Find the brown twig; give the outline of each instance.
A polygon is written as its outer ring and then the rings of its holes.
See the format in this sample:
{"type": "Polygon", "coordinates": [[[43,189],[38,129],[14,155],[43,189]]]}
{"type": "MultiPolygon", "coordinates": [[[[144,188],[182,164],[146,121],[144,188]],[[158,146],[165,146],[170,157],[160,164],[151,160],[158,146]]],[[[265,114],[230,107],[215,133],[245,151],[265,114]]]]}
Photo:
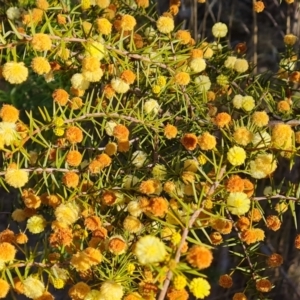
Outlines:
{"type": "MultiPolygon", "coordinates": [[[[181,240],[176,252],[174,260],[178,263],[180,259],[181,253],[182,248],[185,242],[188,235],[189,231],[192,227],[195,221],[196,221],[200,214],[203,209],[203,207],[201,207],[195,211],[191,217],[186,228],[183,229],[181,240]]],[[[158,300],[164,300],[173,275],[173,270],[169,269],[161,291],[159,295],[158,300]]],[[[218,177],[216,181],[211,187],[208,193],[208,195],[212,195],[218,186],[220,180],[224,174],[226,169],[225,165],[220,171],[218,177]]]]}

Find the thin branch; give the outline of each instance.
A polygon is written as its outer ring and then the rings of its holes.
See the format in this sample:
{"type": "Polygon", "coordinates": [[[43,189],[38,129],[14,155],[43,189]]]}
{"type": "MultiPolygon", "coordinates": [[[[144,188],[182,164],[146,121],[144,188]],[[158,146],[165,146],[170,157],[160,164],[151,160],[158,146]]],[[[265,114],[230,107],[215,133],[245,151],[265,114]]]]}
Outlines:
{"type": "MultiPolygon", "coordinates": [[[[183,231],[181,240],[175,255],[175,262],[179,262],[181,254],[182,247],[183,247],[189,232],[193,225],[199,216],[203,208],[204,202],[203,205],[193,213],[188,223],[188,225],[183,231]]],[[[158,300],[164,300],[171,280],[173,276],[173,270],[169,269],[161,291],[159,295],[158,300]]],[[[218,187],[220,179],[222,178],[225,172],[226,168],[226,166],[225,166],[220,170],[219,175],[216,181],[211,187],[208,193],[209,196],[213,194],[217,187],[218,187]]]]}

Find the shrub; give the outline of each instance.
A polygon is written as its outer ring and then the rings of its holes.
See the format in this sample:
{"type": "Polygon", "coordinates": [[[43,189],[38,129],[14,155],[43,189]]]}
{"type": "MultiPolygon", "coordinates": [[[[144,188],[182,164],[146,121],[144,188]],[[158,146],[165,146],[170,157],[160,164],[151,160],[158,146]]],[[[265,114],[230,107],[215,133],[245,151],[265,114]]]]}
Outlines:
{"type": "MultiPolygon", "coordinates": [[[[299,96],[294,88],[299,82],[295,49],[296,38],[290,34],[285,37],[286,50],[280,63],[280,70],[266,81],[262,74],[254,75],[255,66],[245,59],[244,44],[231,49],[226,45],[227,25],[220,22],[212,26],[213,42],[193,40],[190,33],[175,27],[174,18],[179,9],[180,1],[171,1],[170,10],[158,18],[153,1],[83,0],[79,3],[23,0],[16,6],[6,7],[6,16],[2,26],[2,75],[9,85],[9,90],[18,92],[12,104],[3,104],[0,113],[0,144],[3,161],[1,184],[7,189],[19,189],[20,201],[14,200],[11,218],[19,227],[19,233],[6,230],[0,233],[0,257],[3,287],[0,296],[5,299],[10,286],[13,293],[23,294],[32,299],[53,299],[49,286],[58,289],[67,288],[70,299],[160,299],[188,299],[189,293],[201,299],[210,294],[212,277],[207,270],[213,270],[214,248],[228,246],[239,261],[230,271],[219,278],[220,287],[229,288],[233,285],[232,275],[237,272],[248,278],[247,288],[234,295],[233,299],[245,299],[249,295],[269,292],[272,288],[272,278],[265,278],[265,269],[282,265],[282,257],[274,252],[263,265],[257,263],[260,245],[271,230],[279,229],[288,206],[293,210],[298,198],[297,184],[286,182],[278,188],[272,177],[282,157],[292,164],[299,151],[299,121],[293,119],[297,111],[299,96]],[[267,177],[271,186],[261,198],[256,195],[257,183],[267,177]],[[267,203],[276,210],[269,216],[263,203],[267,203]],[[38,243],[33,247],[29,242],[38,235],[38,243]]],[[[256,4],[256,11],[262,8],[256,4]]]]}

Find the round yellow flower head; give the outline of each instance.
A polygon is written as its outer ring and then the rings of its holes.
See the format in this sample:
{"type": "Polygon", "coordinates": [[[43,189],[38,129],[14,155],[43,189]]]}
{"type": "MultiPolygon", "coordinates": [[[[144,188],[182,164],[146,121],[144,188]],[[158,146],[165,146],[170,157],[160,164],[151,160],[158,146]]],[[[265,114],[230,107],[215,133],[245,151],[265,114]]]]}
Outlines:
{"type": "Polygon", "coordinates": [[[30,232],[34,234],[37,234],[43,232],[46,226],[46,221],[42,215],[35,215],[31,217],[27,220],[27,227],[30,232]]]}
{"type": "Polygon", "coordinates": [[[76,221],[79,217],[79,207],[73,202],[69,202],[67,203],[63,203],[58,206],[55,210],[55,215],[58,222],[65,224],[70,225],[76,222],[76,221]]]}
{"type": "Polygon", "coordinates": [[[178,30],[176,33],[175,38],[179,40],[181,44],[186,45],[190,42],[191,38],[191,35],[189,31],[183,30],[178,30]]]}
{"type": "Polygon", "coordinates": [[[230,148],[227,154],[227,158],[230,163],[234,166],[238,166],[243,164],[246,158],[246,153],[244,149],[238,146],[232,146],[234,147],[230,148]]]}
{"type": "Polygon", "coordinates": [[[228,31],[227,25],[223,23],[219,22],[215,24],[214,24],[212,28],[212,32],[214,37],[217,38],[221,38],[226,36],[228,31]]]}
{"type": "Polygon", "coordinates": [[[201,93],[205,92],[209,90],[211,86],[211,82],[208,76],[204,75],[199,75],[201,76],[196,77],[194,81],[197,88],[201,93]]]}
{"type": "Polygon", "coordinates": [[[105,35],[109,35],[111,33],[112,29],[112,25],[108,19],[104,18],[100,18],[96,20],[96,24],[98,32],[105,35]]]}
{"type": "Polygon", "coordinates": [[[111,81],[111,85],[112,87],[116,92],[121,94],[125,93],[129,90],[130,86],[130,85],[120,78],[117,77],[117,78],[112,79],[111,81]]]}
{"type": "Polygon", "coordinates": [[[154,236],[148,235],[147,236],[141,237],[137,242],[135,246],[133,251],[137,258],[139,262],[143,265],[156,263],[164,261],[165,258],[167,254],[164,243],[158,238],[154,236]]]}
{"type": "Polygon", "coordinates": [[[190,75],[188,73],[184,72],[180,72],[178,73],[174,76],[174,80],[176,84],[183,85],[188,85],[190,81],[190,75]]]}
{"type": "Polygon", "coordinates": [[[239,145],[245,146],[249,144],[252,141],[253,137],[253,133],[250,131],[245,127],[240,127],[236,129],[233,135],[233,137],[236,143],[241,144],[239,145]]]}
{"type": "Polygon", "coordinates": [[[120,23],[121,28],[125,31],[132,31],[136,25],[136,20],[133,16],[125,14],[125,15],[122,16],[121,21],[121,25],[120,23]]]}
{"type": "Polygon", "coordinates": [[[7,295],[10,288],[10,285],[7,283],[8,282],[2,279],[0,279],[0,298],[6,298],[7,295]]]}
{"type": "Polygon", "coordinates": [[[198,143],[200,147],[201,150],[211,150],[215,148],[217,142],[215,136],[211,135],[209,132],[205,132],[200,136],[198,138],[198,143]]]}
{"type": "Polygon", "coordinates": [[[109,7],[111,1],[109,0],[97,0],[95,1],[96,5],[97,5],[101,8],[104,9],[108,7],[109,7]]]}
{"type": "Polygon", "coordinates": [[[290,125],[284,124],[276,124],[273,129],[272,132],[272,143],[274,147],[279,148],[287,148],[291,145],[292,141],[292,137],[293,131],[290,125]]]}
{"type": "Polygon", "coordinates": [[[33,71],[39,75],[41,75],[46,74],[50,72],[51,68],[50,64],[46,58],[42,57],[36,57],[32,60],[31,64],[33,71]]]}
{"type": "Polygon", "coordinates": [[[73,88],[81,90],[85,90],[89,88],[90,82],[86,80],[82,73],[75,73],[71,78],[71,83],[73,88]]]}
{"type": "Polygon", "coordinates": [[[153,99],[151,99],[147,100],[144,104],[144,111],[148,116],[148,114],[152,114],[153,116],[157,115],[158,111],[159,113],[160,106],[157,101],[153,99]]]}
{"type": "Polygon", "coordinates": [[[34,34],[32,40],[31,39],[31,44],[34,50],[39,51],[45,51],[50,50],[52,46],[52,42],[50,38],[47,34],[41,33],[36,33],[38,34],[34,34]]]}
{"type": "Polygon", "coordinates": [[[255,106],[255,101],[253,97],[251,96],[244,96],[242,100],[242,107],[246,112],[247,110],[247,112],[252,110],[255,106]]]}
{"type": "Polygon", "coordinates": [[[14,163],[13,163],[8,166],[8,167],[5,174],[5,181],[10,185],[16,188],[18,188],[22,187],[27,183],[29,179],[28,172],[24,170],[20,169],[18,169],[18,166],[14,163]]]}
{"type": "Polygon", "coordinates": [[[234,69],[235,63],[237,59],[237,57],[233,56],[228,56],[224,63],[224,66],[229,69],[234,69]]]}
{"type": "Polygon", "coordinates": [[[28,76],[28,70],[25,66],[23,62],[18,63],[16,62],[9,62],[5,63],[2,70],[2,74],[5,80],[12,84],[19,84],[25,81],[27,81],[26,80],[28,76]]]}
{"type": "Polygon", "coordinates": [[[189,65],[192,71],[196,72],[198,72],[196,73],[201,72],[206,69],[206,63],[204,59],[199,57],[195,57],[197,58],[193,58],[190,62],[189,65]]]}
{"type": "Polygon", "coordinates": [[[90,56],[95,57],[100,60],[103,58],[106,53],[106,50],[103,44],[99,42],[95,41],[90,41],[85,44],[85,50],[86,48],[85,54],[86,56],[90,56]]]}
{"type": "Polygon", "coordinates": [[[174,21],[171,17],[164,16],[160,16],[156,23],[158,31],[162,33],[167,34],[173,31],[175,26],[174,21]]]}
{"type": "Polygon", "coordinates": [[[234,70],[239,73],[243,73],[247,71],[249,67],[248,61],[245,59],[238,59],[240,58],[236,59],[235,63],[234,64],[234,70]]]}
{"type": "Polygon", "coordinates": [[[211,287],[209,283],[206,279],[202,278],[193,278],[189,286],[191,293],[197,298],[203,299],[209,295],[211,287]]]}
{"type": "Polygon", "coordinates": [[[268,115],[265,111],[255,111],[252,116],[252,120],[255,125],[259,127],[262,127],[268,125],[269,120],[269,116],[268,115]]]}
{"type": "Polygon", "coordinates": [[[250,200],[246,194],[242,192],[233,192],[235,193],[230,193],[227,199],[227,205],[228,209],[232,214],[237,215],[242,215],[249,211],[250,207],[250,200]]]}
{"type": "Polygon", "coordinates": [[[288,34],[284,36],[284,41],[285,45],[292,46],[296,43],[297,39],[297,36],[296,36],[292,34],[288,34]]]}

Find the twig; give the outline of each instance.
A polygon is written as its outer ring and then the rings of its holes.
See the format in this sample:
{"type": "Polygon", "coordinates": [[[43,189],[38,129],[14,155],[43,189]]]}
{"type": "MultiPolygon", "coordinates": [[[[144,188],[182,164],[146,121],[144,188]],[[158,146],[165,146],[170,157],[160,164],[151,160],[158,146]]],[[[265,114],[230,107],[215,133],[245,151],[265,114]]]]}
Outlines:
{"type": "MultiPolygon", "coordinates": [[[[200,214],[203,209],[203,207],[201,207],[194,212],[190,219],[188,223],[188,225],[183,231],[181,240],[175,255],[175,262],[179,262],[181,254],[181,251],[184,244],[188,235],[189,231],[192,227],[195,221],[196,221],[200,214]]],[[[158,300],[164,300],[173,275],[173,270],[169,269],[161,291],[159,295],[158,300]]],[[[226,169],[225,165],[220,171],[215,183],[212,185],[208,193],[208,195],[212,195],[218,186],[220,180],[224,174],[226,169]]]]}

